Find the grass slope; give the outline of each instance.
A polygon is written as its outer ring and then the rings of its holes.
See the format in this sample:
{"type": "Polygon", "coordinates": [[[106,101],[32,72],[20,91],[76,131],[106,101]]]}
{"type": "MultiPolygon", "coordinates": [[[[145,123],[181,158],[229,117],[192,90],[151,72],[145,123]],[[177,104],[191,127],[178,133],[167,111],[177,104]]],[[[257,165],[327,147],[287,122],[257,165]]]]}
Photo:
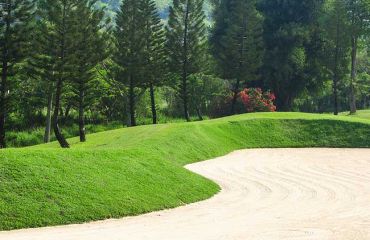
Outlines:
{"type": "Polygon", "coordinates": [[[88,143],[78,143],[78,138],[70,139],[73,149],[61,150],[56,143],[20,149],[0,150],[0,229],[5,230],[21,228],[84,222],[86,221],[140,214],[146,212],[174,207],[208,198],[218,192],[218,186],[208,180],[189,172],[182,167],[185,164],[220,156],[237,149],[271,147],[370,147],[370,121],[366,119],[295,113],[262,113],[236,116],[209,121],[189,123],[180,123],[122,129],[88,135],[88,143]]]}

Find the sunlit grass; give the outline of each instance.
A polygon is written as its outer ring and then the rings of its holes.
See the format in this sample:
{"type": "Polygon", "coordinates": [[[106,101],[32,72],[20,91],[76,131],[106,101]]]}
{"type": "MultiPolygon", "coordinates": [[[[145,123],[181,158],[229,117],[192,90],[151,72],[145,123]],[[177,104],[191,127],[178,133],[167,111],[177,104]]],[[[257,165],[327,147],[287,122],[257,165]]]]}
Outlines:
{"type": "Polygon", "coordinates": [[[224,155],[234,150],[246,148],[291,147],[370,147],[370,120],[343,116],[319,115],[295,113],[259,113],[242,115],[200,122],[152,125],[120,129],[88,135],[88,143],[79,143],[77,138],[69,139],[72,148],[67,150],[60,149],[57,143],[18,149],[0,150],[0,229],[4,230],[74,223],[139,214],[156,210],[174,207],[208,198],[220,190],[216,184],[184,169],[183,165],[224,155]]]}

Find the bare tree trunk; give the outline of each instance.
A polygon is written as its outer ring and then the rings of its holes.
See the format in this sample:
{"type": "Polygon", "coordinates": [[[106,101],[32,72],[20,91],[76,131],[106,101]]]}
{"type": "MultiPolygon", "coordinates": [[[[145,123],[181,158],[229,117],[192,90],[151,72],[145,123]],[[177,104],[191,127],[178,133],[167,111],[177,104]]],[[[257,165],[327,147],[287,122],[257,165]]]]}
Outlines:
{"type": "Polygon", "coordinates": [[[3,49],[2,54],[2,70],[0,90],[0,149],[5,148],[6,148],[6,135],[5,124],[7,108],[7,101],[6,96],[8,89],[7,82],[9,63],[9,50],[7,45],[9,40],[8,38],[10,29],[10,21],[9,16],[11,16],[11,10],[10,3],[8,3],[7,10],[7,17],[4,19],[6,23],[6,27],[5,29],[4,36],[5,36],[3,49]]]}
{"type": "Polygon", "coordinates": [[[80,142],[86,142],[86,135],[85,124],[84,107],[85,97],[84,88],[83,84],[81,84],[79,92],[79,130],[80,142]]]}
{"type": "Polygon", "coordinates": [[[48,95],[47,115],[46,118],[46,124],[44,137],[44,141],[45,143],[49,143],[51,139],[51,124],[52,120],[51,113],[52,109],[53,99],[52,87],[50,87],[48,95]]]}
{"type": "Polygon", "coordinates": [[[68,143],[62,134],[60,130],[59,123],[58,125],[59,120],[60,104],[61,93],[62,87],[62,78],[59,78],[57,84],[56,88],[55,103],[54,109],[53,124],[54,132],[57,139],[59,143],[62,148],[68,148],[70,147],[68,143]]]}
{"type": "Polygon", "coordinates": [[[188,75],[188,34],[189,14],[189,3],[190,2],[186,1],[185,23],[183,42],[183,57],[184,57],[182,73],[182,95],[184,111],[184,117],[186,121],[190,122],[190,118],[188,106],[188,91],[187,87],[188,75]]]}
{"type": "Polygon", "coordinates": [[[338,97],[338,79],[337,75],[335,75],[333,81],[333,87],[334,103],[334,115],[338,115],[339,114],[338,97]]]}
{"type": "Polygon", "coordinates": [[[198,118],[199,121],[203,121],[204,120],[200,109],[197,105],[196,107],[196,110],[198,118]]]}
{"type": "Polygon", "coordinates": [[[240,88],[241,80],[241,72],[244,65],[244,55],[246,47],[246,43],[245,42],[246,38],[245,33],[247,29],[247,17],[245,16],[243,16],[243,25],[242,29],[243,31],[241,35],[240,41],[239,60],[239,70],[238,74],[237,81],[234,88],[234,94],[232,102],[231,110],[231,114],[234,115],[236,112],[235,108],[236,106],[238,96],[240,88]]]}
{"type": "Polygon", "coordinates": [[[135,103],[134,80],[132,74],[130,74],[129,93],[129,99],[130,117],[130,126],[136,126],[137,124],[136,125],[135,107],[135,103]]]}
{"type": "MultiPolygon", "coordinates": [[[[60,38],[61,36],[60,55],[60,60],[62,64],[62,66],[60,70],[56,86],[55,103],[54,109],[53,124],[54,132],[57,139],[59,143],[62,148],[68,148],[70,147],[64,136],[62,134],[59,125],[59,113],[61,109],[61,98],[63,82],[64,69],[63,64],[64,66],[65,56],[65,34],[66,33],[62,32],[60,38]]],[[[62,23],[64,28],[65,26],[66,10],[66,6],[64,3],[63,8],[63,16],[62,23]]]]}
{"type": "Polygon", "coordinates": [[[66,108],[65,107],[64,118],[66,121],[69,116],[70,111],[72,107],[72,104],[68,104],[66,108]]]}
{"type": "Polygon", "coordinates": [[[231,113],[232,115],[236,114],[236,105],[239,93],[240,83],[240,79],[238,78],[233,91],[233,96],[231,109],[231,113]]]}
{"type": "Polygon", "coordinates": [[[157,113],[155,99],[155,95],[153,83],[150,83],[150,90],[151,104],[152,116],[153,124],[157,124],[158,123],[157,118],[157,113]]]}
{"type": "Polygon", "coordinates": [[[351,39],[352,44],[351,63],[351,73],[350,92],[349,100],[350,102],[350,114],[355,114],[357,111],[356,104],[355,87],[355,83],[357,75],[357,38],[356,36],[352,36],[352,41],[351,39]]]}
{"type": "MultiPolygon", "coordinates": [[[[0,149],[2,148],[6,148],[5,128],[5,124],[6,106],[6,102],[7,82],[8,62],[6,58],[6,57],[5,57],[2,64],[2,70],[0,99],[0,149]]],[[[3,56],[5,52],[5,56],[7,55],[7,51],[4,47],[3,54],[3,56]]]]}
{"type": "Polygon", "coordinates": [[[334,65],[335,63],[334,69],[333,84],[334,110],[334,115],[338,115],[339,114],[338,103],[338,78],[339,74],[338,71],[339,71],[338,67],[339,49],[339,30],[340,32],[339,25],[339,21],[337,18],[336,31],[336,41],[335,52],[334,65]]]}

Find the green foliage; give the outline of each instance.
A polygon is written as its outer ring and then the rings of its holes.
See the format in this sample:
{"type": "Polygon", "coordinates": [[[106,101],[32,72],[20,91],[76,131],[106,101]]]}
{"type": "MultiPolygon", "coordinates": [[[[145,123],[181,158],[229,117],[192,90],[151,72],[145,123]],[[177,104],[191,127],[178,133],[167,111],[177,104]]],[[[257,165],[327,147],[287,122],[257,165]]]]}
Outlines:
{"type": "Polygon", "coordinates": [[[31,148],[0,150],[0,229],[5,230],[29,227],[34,227],[83,222],[94,220],[135,215],[166,208],[170,208],[205,199],[216,193],[219,189],[215,184],[183,169],[182,165],[221,156],[234,150],[245,148],[282,147],[370,147],[370,121],[364,119],[295,113],[262,113],[235,116],[221,119],[200,122],[171,124],[121,129],[91,135],[87,143],[80,143],[79,138],[71,139],[72,149],[66,150],[58,149],[58,143],[42,145],[31,148]]]}
{"type": "Polygon", "coordinates": [[[143,18],[144,25],[142,30],[143,32],[145,41],[144,46],[143,69],[145,81],[145,85],[161,86],[164,82],[165,63],[166,59],[165,50],[164,46],[166,41],[165,34],[161,20],[156,7],[155,1],[151,0],[142,0],[141,5],[142,12],[144,19],[143,18]]]}
{"type": "Polygon", "coordinates": [[[188,1],[182,0],[174,0],[173,4],[170,8],[170,12],[168,24],[166,27],[167,33],[167,47],[170,67],[172,72],[178,73],[181,77],[184,67],[186,72],[187,76],[194,73],[201,71],[205,54],[206,29],[204,22],[205,16],[203,8],[203,0],[192,0],[188,1]],[[184,66],[184,62],[187,62],[186,66],[184,66]]]}
{"type": "Polygon", "coordinates": [[[304,90],[312,85],[316,85],[322,81],[321,74],[321,63],[316,61],[320,60],[321,46],[321,42],[320,29],[317,28],[318,17],[323,4],[323,0],[284,1],[276,0],[263,0],[260,4],[260,8],[265,17],[264,24],[264,39],[266,48],[264,62],[263,75],[264,79],[271,89],[277,96],[277,104],[278,110],[290,110],[292,106],[294,99],[300,95],[304,90]]]}
{"type": "Polygon", "coordinates": [[[351,65],[350,98],[350,110],[352,114],[356,113],[357,108],[356,101],[356,92],[357,72],[358,68],[357,61],[357,57],[359,44],[359,40],[364,37],[370,33],[370,0],[350,0],[345,2],[347,13],[347,17],[350,27],[351,49],[351,65]]]}
{"type": "Polygon", "coordinates": [[[1,72],[0,85],[0,148],[6,148],[5,123],[6,116],[9,114],[9,91],[13,92],[14,82],[14,77],[16,74],[16,69],[21,62],[28,56],[28,52],[30,49],[30,33],[34,15],[34,3],[30,0],[0,0],[0,68],[1,72]]]}
{"type": "MultiPolygon", "coordinates": [[[[119,8],[121,1],[122,0],[101,0],[95,5],[99,8],[105,7],[108,9],[106,9],[108,16],[113,17],[115,16],[115,13],[119,8]]],[[[172,1],[173,0],[155,0],[156,7],[158,8],[160,16],[161,16],[162,20],[166,20],[168,17],[168,9],[170,5],[171,7],[172,1]]],[[[210,15],[211,10],[211,6],[210,1],[205,1],[204,5],[207,15],[210,15]]]]}
{"type": "Polygon", "coordinates": [[[113,74],[116,81],[123,83],[128,89],[128,94],[130,118],[130,126],[136,126],[136,106],[138,96],[144,92],[143,88],[154,84],[154,81],[158,81],[161,72],[163,55],[163,45],[164,39],[162,27],[153,1],[143,0],[137,1],[123,0],[120,10],[117,14],[115,31],[114,32],[116,49],[113,60],[117,66],[113,74]]]}
{"type": "Polygon", "coordinates": [[[139,75],[142,69],[141,65],[143,62],[143,54],[145,43],[144,34],[142,30],[144,23],[143,21],[144,17],[140,10],[140,1],[128,0],[124,0],[117,14],[115,31],[114,32],[116,49],[114,59],[119,68],[119,72],[117,74],[116,79],[128,85],[132,85],[135,87],[141,86],[139,75]]]}
{"type": "Polygon", "coordinates": [[[199,120],[203,120],[204,116],[212,116],[214,108],[218,101],[222,101],[226,99],[229,95],[229,90],[227,81],[213,76],[201,73],[199,74],[194,74],[189,77],[189,81],[190,85],[189,90],[191,113],[193,112],[197,115],[199,120]]]}
{"type": "Polygon", "coordinates": [[[189,114],[189,108],[188,104],[189,100],[189,91],[188,87],[189,83],[189,76],[192,74],[201,72],[203,67],[206,55],[206,29],[204,21],[206,17],[203,8],[204,0],[173,0],[173,6],[170,7],[168,25],[166,26],[167,38],[167,52],[170,71],[175,74],[181,79],[179,83],[178,82],[179,94],[183,102],[184,118],[188,121],[190,121],[189,114]]]}
{"type": "MultiPolygon", "coordinates": [[[[213,46],[213,53],[218,64],[219,75],[233,82],[237,79],[245,86],[247,82],[259,80],[259,70],[262,64],[263,52],[263,42],[262,35],[263,31],[262,24],[263,18],[256,8],[257,1],[233,0],[222,0],[215,7],[215,11],[214,15],[215,21],[215,25],[212,31],[211,42],[213,46]]],[[[241,86],[234,86],[235,91],[239,91],[241,86]]]]}
{"type": "Polygon", "coordinates": [[[93,6],[97,1],[80,0],[75,9],[72,17],[75,22],[72,26],[72,29],[74,37],[74,43],[73,62],[75,66],[73,70],[71,78],[72,82],[73,90],[77,99],[78,100],[74,101],[78,103],[79,115],[80,141],[86,141],[85,130],[85,110],[95,97],[89,94],[97,92],[89,91],[94,87],[92,85],[97,76],[96,69],[97,65],[103,62],[109,55],[108,48],[109,32],[106,28],[107,23],[103,21],[105,13],[103,9],[94,9],[93,6]]]}
{"type": "Polygon", "coordinates": [[[370,21],[369,23],[370,17],[370,1],[366,0],[347,0],[349,1],[345,1],[345,6],[347,13],[347,18],[350,24],[351,37],[358,38],[365,35],[365,34],[370,32],[370,21]]]}
{"type": "Polygon", "coordinates": [[[344,2],[341,0],[335,0],[327,4],[327,9],[326,13],[323,17],[323,24],[326,28],[325,35],[324,37],[326,41],[325,47],[326,57],[326,65],[329,72],[329,76],[333,81],[334,105],[333,103],[335,115],[339,113],[339,93],[341,85],[343,86],[343,82],[349,69],[349,65],[350,57],[349,59],[350,41],[349,32],[350,30],[348,22],[346,19],[346,11],[344,2]]]}
{"type": "Polygon", "coordinates": [[[233,91],[236,104],[235,112],[240,112],[236,96],[242,86],[272,90],[277,96],[277,104],[280,110],[292,109],[317,112],[346,111],[354,96],[359,108],[369,108],[369,69],[369,0],[315,0],[293,1],[269,0],[213,0],[214,15],[210,18],[210,1],[202,0],[161,0],[120,1],[116,0],[38,0],[36,10],[31,1],[10,0],[1,2],[0,19],[1,62],[6,53],[14,59],[8,64],[0,64],[3,74],[1,86],[0,136],[4,136],[4,119],[7,119],[5,127],[8,131],[25,131],[46,125],[52,104],[54,108],[54,129],[60,133],[59,125],[68,126],[79,122],[82,134],[84,121],[97,123],[119,121],[127,125],[148,124],[152,115],[152,123],[165,121],[182,116],[189,120],[230,114],[229,107],[233,91]],[[16,8],[14,17],[9,18],[5,8],[8,1],[16,8]],[[110,24],[105,13],[112,10],[119,12],[114,18],[117,24],[110,24]],[[6,34],[5,20],[13,21],[11,34],[6,34]],[[352,49],[352,71],[349,71],[350,46],[352,49]],[[110,29],[114,26],[115,30],[112,35],[110,29]],[[9,47],[15,51],[5,51],[9,47]]]}

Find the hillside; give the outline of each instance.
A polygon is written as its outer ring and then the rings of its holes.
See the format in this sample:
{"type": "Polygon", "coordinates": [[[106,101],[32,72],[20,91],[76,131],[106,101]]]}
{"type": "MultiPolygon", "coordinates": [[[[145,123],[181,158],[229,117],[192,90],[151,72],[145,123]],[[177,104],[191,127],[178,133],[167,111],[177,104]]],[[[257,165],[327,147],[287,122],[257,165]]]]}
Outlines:
{"type": "Polygon", "coordinates": [[[218,186],[212,182],[184,169],[183,165],[224,155],[234,150],[246,148],[291,147],[370,147],[370,121],[366,119],[295,113],[261,113],[235,116],[201,122],[168,124],[121,129],[89,135],[87,143],[79,143],[77,138],[71,140],[72,148],[68,150],[62,150],[54,143],[19,149],[0,150],[0,230],[4,230],[74,223],[139,214],[156,210],[174,207],[208,198],[218,192],[218,186]]]}
{"type": "MultiPolygon", "coordinates": [[[[109,14],[109,15],[113,16],[115,11],[118,9],[120,4],[121,0],[100,0],[100,6],[106,6],[108,10],[109,14]]],[[[157,4],[160,14],[163,19],[166,19],[168,15],[168,8],[172,2],[172,0],[156,0],[157,4]]],[[[205,10],[208,15],[210,12],[210,5],[207,0],[205,4],[205,10]]]]}

